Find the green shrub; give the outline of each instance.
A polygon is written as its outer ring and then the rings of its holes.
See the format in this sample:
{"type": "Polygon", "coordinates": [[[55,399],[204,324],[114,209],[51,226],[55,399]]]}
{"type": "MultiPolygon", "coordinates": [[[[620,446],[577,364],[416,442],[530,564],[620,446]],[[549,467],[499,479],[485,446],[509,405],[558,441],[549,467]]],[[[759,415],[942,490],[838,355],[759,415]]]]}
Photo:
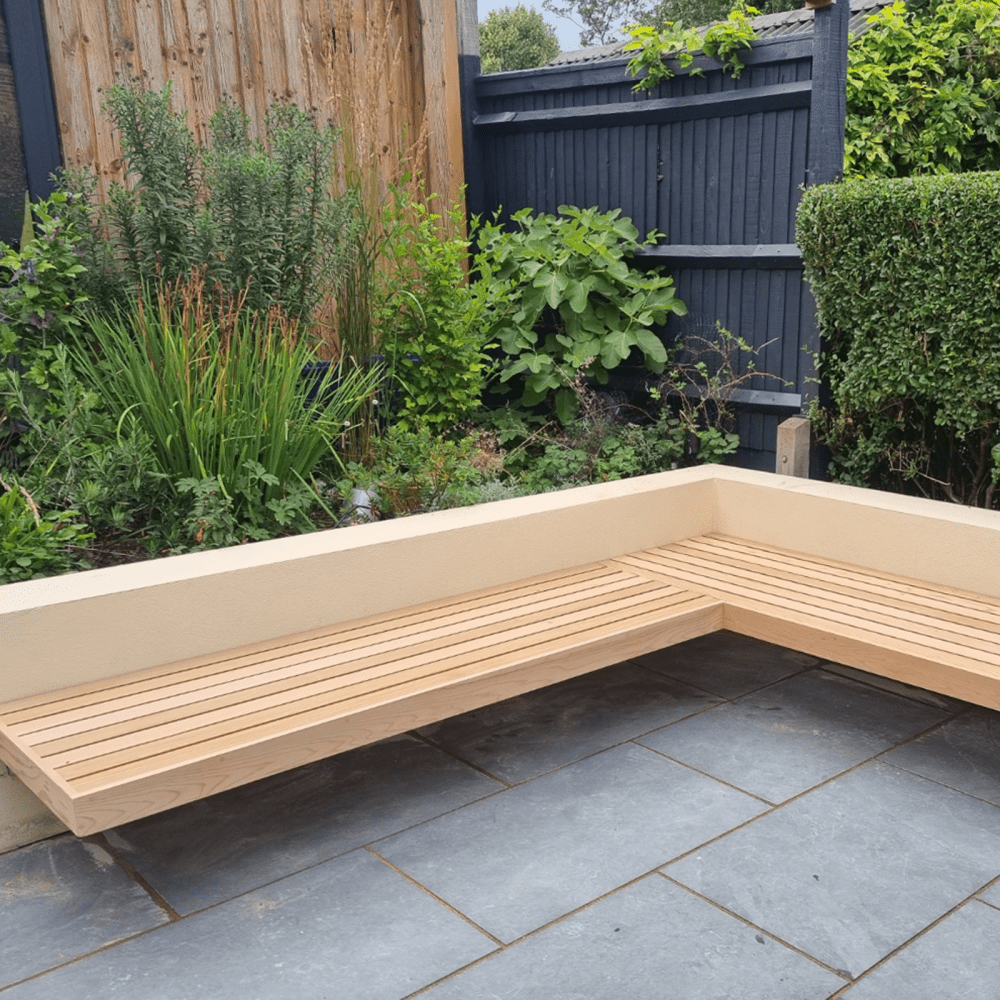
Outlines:
{"type": "Polygon", "coordinates": [[[332,187],[337,130],[286,104],[276,102],[267,112],[265,140],[251,140],[249,116],[231,101],[225,101],[209,122],[210,145],[200,146],[189,131],[185,114],[171,111],[171,85],[149,92],[135,82],[111,87],[104,107],[120,137],[129,184],[110,183],[106,205],[95,202],[93,177],[70,171],[62,185],[76,190],[85,206],[78,217],[88,236],[82,251],[88,270],[88,288],[96,301],[117,300],[141,283],[174,282],[200,269],[232,295],[244,291],[246,307],[265,311],[275,303],[289,316],[305,322],[329,293],[331,284],[348,264],[355,205],[353,192],[335,198],[332,187]]]}
{"type": "MultiPolygon", "coordinates": [[[[609,372],[636,351],[651,372],[663,372],[668,352],[652,326],[665,323],[668,313],[686,314],[686,307],[675,297],[672,279],[655,269],[643,272],[629,265],[627,258],[640,248],[637,229],[617,210],[607,213],[561,205],[558,216],[533,213],[524,208],[512,217],[517,229],[507,232],[494,222],[483,226],[475,262],[483,343],[494,341],[513,360],[504,366],[500,382],[515,380],[520,393],[515,403],[526,408],[549,401],[561,423],[570,422],[579,408],[573,387],[581,373],[606,384],[609,372]]],[[[653,231],[646,237],[649,243],[659,235],[653,231]]]]}
{"type": "Polygon", "coordinates": [[[806,189],[797,216],[797,239],[816,301],[824,342],[818,368],[830,385],[831,405],[822,416],[823,434],[833,453],[833,474],[840,481],[995,508],[1000,469],[1000,174],[972,173],[964,175],[850,182],[806,189]]]}
{"type": "Polygon", "coordinates": [[[87,300],[79,282],[85,270],[76,251],[80,237],[67,207],[67,195],[58,192],[31,207],[38,226],[30,239],[24,239],[18,252],[0,241],[0,358],[13,354],[18,356],[22,367],[38,366],[38,379],[44,382],[44,362],[39,352],[79,325],[74,306],[87,300]]]}
{"type": "Polygon", "coordinates": [[[442,214],[433,211],[434,194],[424,198],[411,196],[403,186],[391,187],[392,202],[384,208],[383,229],[386,233],[376,310],[383,348],[402,387],[402,404],[396,419],[412,431],[424,426],[444,431],[462,422],[479,406],[488,363],[475,319],[477,301],[470,291],[466,270],[470,243],[464,234],[465,223],[461,203],[454,204],[442,214]]]}
{"type": "Polygon", "coordinates": [[[3,483],[4,492],[0,494],[0,584],[40,578],[89,567],[80,544],[93,536],[84,526],[76,521],[77,513],[73,511],[53,512],[42,516],[28,493],[16,484],[10,489],[3,483]]]}
{"type": "Polygon", "coordinates": [[[1000,4],[997,0],[944,0],[908,6],[898,1],[869,18],[872,26],[850,46],[848,67],[845,171],[849,176],[887,176],[1000,169],[1000,4]]]}

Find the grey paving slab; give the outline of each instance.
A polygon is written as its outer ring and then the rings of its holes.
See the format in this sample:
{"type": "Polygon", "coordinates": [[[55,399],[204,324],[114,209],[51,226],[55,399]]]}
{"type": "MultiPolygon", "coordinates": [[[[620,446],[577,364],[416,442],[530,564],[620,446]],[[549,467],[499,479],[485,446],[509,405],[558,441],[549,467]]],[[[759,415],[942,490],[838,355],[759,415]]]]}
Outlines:
{"type": "Polygon", "coordinates": [[[25,983],[4,995],[4,1000],[52,1000],[58,996],[75,1000],[176,1000],[203,996],[212,1000],[398,1000],[494,950],[496,944],[364,850],[360,850],[274,884],[25,983]]]}
{"type": "Polygon", "coordinates": [[[960,790],[1000,805],[1000,713],[983,709],[972,709],[921,738],[886,754],[884,759],[898,766],[949,785],[960,790]]]}
{"type": "Polygon", "coordinates": [[[1000,883],[996,883],[998,884],[981,894],[980,898],[994,906],[1000,908],[1000,883]]]}
{"type": "Polygon", "coordinates": [[[412,736],[402,736],[343,754],[118,828],[106,835],[113,850],[120,852],[179,913],[187,914],[331,858],[492,793],[503,786],[412,736]]]}
{"type": "Polygon", "coordinates": [[[60,837],[0,856],[0,988],[166,922],[167,915],[134,880],[129,877],[101,847],[69,837],[60,837]]]}
{"type": "Polygon", "coordinates": [[[721,631],[635,658],[636,662],[724,698],[734,698],[781,679],[819,662],[815,658],[731,632],[721,631]]]}
{"type": "Polygon", "coordinates": [[[1000,911],[972,901],[940,923],[847,991],[843,1000],[997,1000],[1000,994],[1000,911]]]}
{"type": "Polygon", "coordinates": [[[853,979],[1000,874],[1000,809],[882,762],[874,762],[837,779],[664,869],[671,876],[853,979]]]}
{"type": "Polygon", "coordinates": [[[420,731],[423,735],[507,782],[518,783],[719,703],[719,698],[661,674],[630,663],[623,663],[458,716],[420,731]]]}
{"type": "Polygon", "coordinates": [[[949,716],[940,710],[819,670],[811,670],[638,739],[643,744],[773,802],[782,802],[855,765],[949,716]]]}
{"type": "Polygon", "coordinates": [[[698,898],[656,876],[651,876],[520,942],[424,993],[420,1000],[526,1000],[533,997],[548,1000],[774,1000],[822,1000],[845,985],[845,981],[698,898]]]}
{"type": "Polygon", "coordinates": [[[376,852],[506,943],[604,894],[759,814],[766,808],[762,803],[631,743],[610,749],[373,845],[376,852]]]}

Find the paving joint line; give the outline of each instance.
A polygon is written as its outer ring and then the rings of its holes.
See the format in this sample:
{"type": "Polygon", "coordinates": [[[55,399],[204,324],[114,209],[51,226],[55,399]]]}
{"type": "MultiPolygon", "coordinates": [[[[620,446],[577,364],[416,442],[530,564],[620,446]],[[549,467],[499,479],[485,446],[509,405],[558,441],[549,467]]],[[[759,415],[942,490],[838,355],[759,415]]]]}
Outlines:
{"type": "Polygon", "coordinates": [[[508,947],[505,943],[458,909],[380,854],[370,846],[366,846],[364,850],[413,885],[488,938],[497,945],[498,949],[502,950],[508,947]]]}
{"type": "Polygon", "coordinates": [[[746,926],[765,934],[774,941],[842,979],[848,979],[847,983],[828,998],[830,1000],[855,982],[847,971],[836,969],[760,925],[755,924],[737,912],[732,910],[685,884],[671,877],[659,869],[658,874],[666,880],[719,910],[734,918],[746,926]]]}

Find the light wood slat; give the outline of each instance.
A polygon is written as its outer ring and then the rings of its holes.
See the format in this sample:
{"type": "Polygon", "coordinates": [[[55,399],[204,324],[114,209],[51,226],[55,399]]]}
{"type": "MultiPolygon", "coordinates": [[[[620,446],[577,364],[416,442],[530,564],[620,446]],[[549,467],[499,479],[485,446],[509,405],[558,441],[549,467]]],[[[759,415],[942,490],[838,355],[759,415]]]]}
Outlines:
{"type": "MultiPolygon", "coordinates": [[[[734,562],[712,563],[701,556],[684,551],[664,548],[622,558],[622,564],[642,566],[648,569],[659,567],[665,579],[670,578],[736,603],[745,603],[750,593],[758,596],[755,605],[762,601],[783,612],[795,613],[807,605],[815,617],[830,623],[830,627],[850,626],[863,619],[878,627],[869,631],[888,640],[912,643],[916,641],[912,630],[899,627],[899,622],[869,607],[859,606],[852,611],[815,603],[816,594],[811,590],[773,584],[765,587],[761,578],[740,571],[734,562]]],[[[1000,665],[1000,653],[995,642],[975,636],[960,635],[943,636],[932,617],[928,619],[920,630],[919,644],[949,656],[957,649],[964,656],[990,664],[1000,665]]]]}
{"type": "Polygon", "coordinates": [[[937,609],[973,615],[977,624],[984,621],[1000,623],[1000,600],[976,593],[924,582],[919,580],[860,567],[854,564],[841,562],[744,539],[740,539],[718,534],[706,534],[696,539],[700,544],[718,546],[730,551],[738,550],[745,555],[753,554],[779,567],[790,561],[820,580],[833,578],[844,579],[846,583],[883,596],[901,597],[937,609]]]}
{"type": "MultiPolygon", "coordinates": [[[[576,669],[571,659],[588,648],[605,650],[604,666],[637,653],[637,647],[650,651],[676,641],[677,623],[695,622],[699,630],[683,636],[689,637],[719,628],[722,618],[719,602],[695,595],[680,606],[652,609],[628,619],[619,618],[568,634],[551,636],[530,647],[499,651],[482,660],[461,663],[435,674],[432,678],[422,677],[405,681],[386,690],[369,691],[340,706],[321,704],[296,714],[293,720],[276,718],[255,726],[249,716],[242,731],[200,741],[195,748],[181,747],[150,758],[127,763],[108,770],[78,777],[70,781],[77,794],[118,783],[157,769],[234,753],[264,740],[306,730],[319,723],[337,719],[347,720],[359,713],[386,709],[423,693],[460,686],[463,682],[480,680],[524,667],[554,663],[560,666],[559,674],[524,689],[529,690],[584,671],[576,669]]],[[[457,699],[448,714],[467,710],[465,702],[457,699]]],[[[67,780],[65,768],[58,772],[67,780]]]]}
{"type": "Polygon", "coordinates": [[[164,768],[152,768],[129,779],[126,792],[115,783],[77,791],[65,811],[72,815],[73,829],[81,835],[103,829],[261,778],[448,717],[457,703],[470,710],[530,691],[613,663],[718,630],[722,621],[721,606],[714,602],[691,613],[657,621],[598,643],[555,651],[519,666],[470,677],[438,688],[410,692],[391,703],[361,708],[344,718],[322,719],[299,729],[248,743],[245,747],[220,756],[211,754],[164,768]]]}
{"type": "Polygon", "coordinates": [[[683,543],[671,550],[671,560],[685,553],[693,560],[711,562],[717,573],[723,566],[730,575],[752,580],[773,593],[808,594],[808,602],[817,606],[842,607],[874,621],[915,625],[922,630],[929,628],[935,631],[952,634],[961,644],[991,652],[1000,649],[1000,634],[973,622],[970,626],[955,622],[949,615],[921,607],[903,606],[887,602],[880,596],[857,596],[852,589],[802,575],[796,562],[789,559],[782,574],[773,568],[762,569],[756,562],[746,559],[738,547],[732,546],[725,550],[709,545],[704,546],[683,543]]]}
{"type": "Polygon", "coordinates": [[[326,645],[334,633],[357,638],[383,633],[387,624],[401,629],[438,620],[444,602],[450,614],[490,606],[502,609],[511,601],[531,600],[533,595],[544,592],[554,595],[574,592],[579,585],[622,573],[601,563],[569,570],[547,574],[514,584],[491,588],[450,599],[422,603],[394,614],[381,614],[342,625],[322,628],[279,639],[250,644],[239,649],[199,656],[183,661],[150,668],[125,676],[111,677],[86,684],[21,699],[5,707],[4,717],[14,723],[28,722],[36,718],[49,719],[59,712],[106,702],[112,697],[125,697],[130,693],[151,692],[185,678],[214,677],[225,669],[236,669],[245,664],[252,666],[261,661],[262,654],[289,655],[326,645]]]}
{"type": "Polygon", "coordinates": [[[613,599],[620,592],[645,593],[657,585],[649,583],[638,589],[636,577],[625,574],[617,574],[579,588],[562,588],[558,595],[529,603],[501,602],[501,610],[488,615],[480,608],[473,614],[448,615],[449,607],[443,607],[439,625],[432,619],[422,622],[412,631],[404,627],[382,629],[376,642],[368,635],[356,639],[351,628],[329,634],[322,646],[314,645],[307,654],[273,659],[261,658],[240,671],[221,670],[216,674],[203,675],[197,680],[158,688],[155,694],[147,692],[109,699],[104,703],[57,714],[50,719],[33,719],[29,724],[12,724],[12,731],[48,741],[99,726],[132,719],[146,725],[145,718],[177,706],[194,705],[221,692],[233,693],[254,689],[273,682],[285,681],[290,683],[336,664],[349,662],[360,649],[373,659],[404,647],[412,650],[420,642],[430,648],[449,642],[450,636],[530,617],[534,620],[586,602],[589,607],[613,599]],[[337,651],[331,658],[330,649],[337,651]]]}
{"type": "Polygon", "coordinates": [[[207,723],[229,719],[241,723],[247,712],[273,707],[286,707],[302,700],[327,693],[344,692],[361,684],[382,685],[397,683],[401,672],[419,669],[428,675],[438,669],[442,656],[480,658],[496,647],[522,641],[528,645],[539,634],[593,620],[595,613],[627,616],[650,605],[668,605],[687,599],[687,595],[669,595],[661,591],[654,593],[629,593],[614,601],[594,597],[559,616],[543,610],[501,630],[481,627],[445,642],[416,644],[409,650],[394,649],[383,655],[349,657],[341,669],[312,673],[304,678],[268,684],[245,691],[217,697],[143,717],[140,725],[122,724],[124,728],[104,726],[79,732],[67,739],[49,742],[46,733],[36,734],[31,741],[37,752],[56,766],[97,756],[109,740],[124,746],[151,740],[167,734],[164,725],[172,732],[183,732],[207,723]],[[136,740],[125,739],[135,733],[136,740]]]}
{"type": "Polygon", "coordinates": [[[569,640],[575,635],[586,635],[613,624],[616,629],[634,619],[644,619],[646,615],[667,616],[679,605],[682,609],[691,601],[661,600],[636,605],[629,609],[609,608],[607,614],[595,616],[589,611],[546,628],[536,628],[490,645],[464,644],[462,648],[446,649],[431,657],[414,657],[395,664],[377,665],[370,675],[338,685],[314,685],[308,690],[297,690],[286,696],[277,695],[247,703],[235,709],[191,717],[191,725],[167,726],[168,736],[155,728],[141,734],[135,745],[122,750],[90,756],[86,747],[79,762],[58,763],[62,756],[43,757],[46,766],[54,767],[69,781],[99,770],[182,746],[191,746],[210,737],[241,739],[248,726],[264,724],[273,720],[294,720],[296,716],[314,706],[338,706],[369,695],[381,696],[409,682],[431,684],[453,671],[480,669],[482,664],[498,656],[525,655],[554,636],[569,640]],[[181,729],[175,734],[169,734],[175,728],[181,729]]]}

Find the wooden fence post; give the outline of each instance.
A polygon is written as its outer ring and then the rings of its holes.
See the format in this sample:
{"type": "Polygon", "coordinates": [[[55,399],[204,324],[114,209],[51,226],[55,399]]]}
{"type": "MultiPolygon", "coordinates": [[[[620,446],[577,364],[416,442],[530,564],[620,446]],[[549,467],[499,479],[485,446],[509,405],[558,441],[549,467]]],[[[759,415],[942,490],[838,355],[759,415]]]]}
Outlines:
{"type": "MultiPolygon", "coordinates": [[[[812,96],[807,163],[807,185],[829,183],[840,177],[843,170],[846,103],[847,52],[849,38],[850,0],[835,0],[832,5],[815,10],[813,47],[812,96]]],[[[800,343],[806,355],[803,360],[802,383],[803,406],[807,406],[812,398],[818,398],[821,405],[828,404],[828,389],[817,377],[816,362],[822,350],[822,341],[813,301],[808,320],[801,332],[800,343]]],[[[813,453],[808,475],[825,480],[829,457],[825,448],[816,448],[813,453]]],[[[811,292],[806,284],[806,293],[812,301],[811,292]]],[[[779,437],[778,452],[779,462],[781,453],[779,437]]]]}
{"type": "Polygon", "coordinates": [[[777,428],[775,473],[801,478],[808,478],[810,469],[810,454],[811,424],[809,420],[799,415],[784,420],[777,428]]]}

